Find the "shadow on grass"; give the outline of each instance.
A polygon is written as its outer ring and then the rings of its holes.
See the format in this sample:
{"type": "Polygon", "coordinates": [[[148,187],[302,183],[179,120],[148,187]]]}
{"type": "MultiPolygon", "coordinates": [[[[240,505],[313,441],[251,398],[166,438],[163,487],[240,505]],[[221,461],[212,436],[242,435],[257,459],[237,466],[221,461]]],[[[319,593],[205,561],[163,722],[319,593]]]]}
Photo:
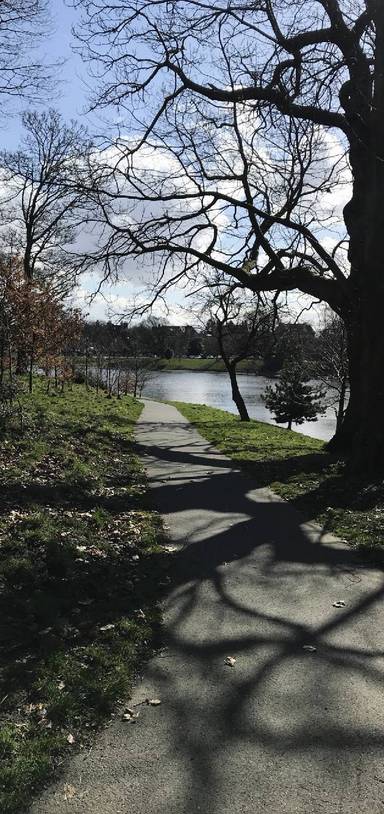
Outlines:
{"type": "MultiPolygon", "coordinates": [[[[161,524],[145,503],[145,484],[129,438],[118,433],[121,428],[129,432],[134,420],[114,414],[111,420],[118,430],[98,428],[96,420],[83,427],[72,416],[61,418],[60,426],[48,426],[48,452],[35,458],[31,453],[21,475],[17,466],[2,485],[0,497],[0,754],[0,810],[6,814],[24,810],[33,790],[40,787],[51,774],[60,754],[70,747],[66,739],[69,732],[77,744],[86,743],[89,730],[99,725],[119,701],[128,697],[134,675],[157,644],[161,632],[158,602],[166,589],[167,556],[161,546],[161,524]]],[[[31,438],[19,439],[20,450],[28,453],[31,438]]]]}
{"type": "Polygon", "coordinates": [[[355,544],[374,552],[375,559],[382,561],[383,529],[384,485],[382,480],[374,482],[350,473],[343,460],[324,450],[313,450],[313,439],[264,424],[251,422],[247,439],[246,427],[234,421],[199,421],[197,415],[196,426],[208,439],[230,457],[234,465],[244,470],[253,478],[258,487],[272,486],[281,496],[289,500],[301,513],[306,520],[316,519],[328,530],[333,531],[355,544]]]}
{"type": "MultiPolygon", "coordinates": [[[[57,483],[42,485],[32,483],[22,491],[16,485],[2,491],[0,512],[15,512],[10,538],[2,548],[0,607],[0,694],[2,698],[12,686],[12,694],[20,688],[29,691],[36,678],[33,666],[37,660],[51,658],[72,648],[78,651],[92,643],[109,641],[113,646],[114,632],[100,636],[100,627],[118,623],[123,618],[134,619],[137,611],[153,604],[154,598],[160,596],[159,575],[166,559],[159,548],[153,523],[146,514],[142,495],[116,494],[93,494],[85,487],[57,483]],[[135,531],[132,535],[132,523],[136,523],[135,531]]],[[[115,491],[129,484],[129,476],[120,471],[108,479],[108,490],[115,491]]],[[[97,693],[101,707],[110,705],[101,685],[97,693]]],[[[137,476],[132,473],[131,481],[136,484],[137,476]]]]}

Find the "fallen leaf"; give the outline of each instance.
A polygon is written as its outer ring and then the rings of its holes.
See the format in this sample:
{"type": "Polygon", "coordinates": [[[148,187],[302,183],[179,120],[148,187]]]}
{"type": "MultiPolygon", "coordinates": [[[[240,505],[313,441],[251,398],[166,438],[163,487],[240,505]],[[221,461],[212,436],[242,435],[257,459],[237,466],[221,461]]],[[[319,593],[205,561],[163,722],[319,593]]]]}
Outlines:
{"type": "Polygon", "coordinates": [[[66,784],[63,789],[64,793],[64,800],[69,800],[73,799],[76,794],[76,788],[70,784],[66,784]]]}
{"type": "Polygon", "coordinates": [[[225,665],[233,667],[234,666],[236,662],[236,658],[229,656],[227,657],[226,657],[224,662],[225,664],[225,665]]]}
{"type": "Polygon", "coordinates": [[[107,556],[106,552],[96,547],[93,546],[89,548],[87,553],[95,557],[104,558],[104,560],[107,556]]]}
{"type": "Polygon", "coordinates": [[[345,601],[341,600],[338,600],[333,603],[333,607],[340,608],[345,607],[346,604],[345,601]]]}
{"type": "Polygon", "coordinates": [[[151,706],[158,706],[161,704],[161,700],[159,699],[147,699],[147,704],[151,706]]]}
{"type": "Polygon", "coordinates": [[[126,710],[123,714],[122,716],[122,720],[127,721],[132,723],[136,723],[139,716],[139,712],[136,713],[132,710],[126,710]]]}
{"type": "Polygon", "coordinates": [[[304,651],[312,653],[317,651],[317,649],[315,646],[309,645],[304,645],[303,648],[304,651]]]}
{"type": "Polygon", "coordinates": [[[65,683],[62,681],[60,681],[58,685],[58,690],[63,691],[65,687],[65,683]]]}
{"type": "Polygon", "coordinates": [[[115,625],[113,624],[108,624],[99,628],[100,631],[103,632],[111,630],[115,628],[115,625]]]}
{"type": "Polygon", "coordinates": [[[39,719],[39,726],[40,726],[45,729],[52,729],[53,727],[53,723],[47,719],[46,718],[43,718],[39,719]]]}
{"type": "Polygon", "coordinates": [[[74,736],[72,734],[68,734],[67,738],[66,739],[69,744],[74,744],[75,740],[74,736]]]}
{"type": "Polygon", "coordinates": [[[346,574],[346,576],[350,582],[356,583],[361,582],[361,578],[359,575],[352,573],[348,573],[350,574],[346,574]]]}

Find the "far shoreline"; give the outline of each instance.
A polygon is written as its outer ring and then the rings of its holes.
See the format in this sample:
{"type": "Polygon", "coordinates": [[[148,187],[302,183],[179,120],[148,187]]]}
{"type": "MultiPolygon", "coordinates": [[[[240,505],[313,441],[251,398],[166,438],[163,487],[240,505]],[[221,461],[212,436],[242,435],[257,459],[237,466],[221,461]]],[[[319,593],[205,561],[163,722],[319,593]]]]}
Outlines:
{"type": "MultiPolygon", "coordinates": [[[[115,365],[124,365],[131,366],[133,363],[138,361],[153,368],[154,372],[163,372],[184,371],[201,372],[224,373],[228,372],[222,359],[218,358],[182,357],[172,357],[171,359],[151,357],[110,356],[103,355],[99,357],[104,363],[107,359],[112,367],[115,365]]],[[[260,375],[270,378],[276,375],[264,370],[262,360],[252,358],[240,361],[237,367],[238,373],[244,373],[257,376],[260,375]]],[[[98,357],[93,354],[88,356],[88,362],[89,366],[97,366],[98,362],[98,357]]],[[[84,364],[86,356],[82,355],[75,358],[75,363],[84,364]]]]}

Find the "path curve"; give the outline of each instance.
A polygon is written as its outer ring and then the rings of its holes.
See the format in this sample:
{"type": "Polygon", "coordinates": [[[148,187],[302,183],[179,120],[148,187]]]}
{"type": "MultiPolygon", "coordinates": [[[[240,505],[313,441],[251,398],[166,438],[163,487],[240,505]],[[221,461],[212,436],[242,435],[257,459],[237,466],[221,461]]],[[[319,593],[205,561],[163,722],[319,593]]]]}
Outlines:
{"type": "Polygon", "coordinates": [[[161,512],[174,546],[180,548],[177,578],[165,605],[166,650],[152,660],[142,681],[135,689],[132,704],[150,696],[162,699],[160,707],[142,707],[136,726],[115,721],[100,734],[90,754],[73,757],[65,776],[32,806],[32,814],[52,814],[70,811],[77,814],[323,814],[384,814],[384,769],[383,656],[384,650],[383,573],[361,563],[350,549],[306,523],[292,507],[236,470],[225,456],[215,451],[174,407],[147,401],[136,430],[136,438],[144,457],[154,502],[161,512]],[[66,803],[63,793],[65,783],[76,788],[76,795],[66,803]],[[336,600],[343,600],[346,607],[334,608],[336,600]],[[231,667],[224,663],[228,656],[236,660],[231,667]]]}

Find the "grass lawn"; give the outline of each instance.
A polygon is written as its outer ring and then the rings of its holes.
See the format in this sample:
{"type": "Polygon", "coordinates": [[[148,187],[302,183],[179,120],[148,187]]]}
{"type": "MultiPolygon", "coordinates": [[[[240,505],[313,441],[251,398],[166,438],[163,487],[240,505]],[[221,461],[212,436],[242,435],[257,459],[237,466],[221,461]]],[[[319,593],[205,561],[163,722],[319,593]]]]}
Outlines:
{"type": "MultiPolygon", "coordinates": [[[[213,372],[226,372],[225,364],[222,359],[183,358],[175,357],[171,359],[157,359],[157,367],[162,370],[187,370],[213,372]]],[[[257,372],[262,364],[260,360],[245,359],[238,364],[238,372],[257,372]]]]}
{"type": "Polygon", "coordinates": [[[47,395],[41,382],[37,381],[33,398],[24,396],[25,428],[22,436],[14,426],[0,432],[0,812],[10,814],[23,810],[34,791],[42,786],[71,751],[86,748],[93,731],[109,716],[119,701],[128,698],[135,673],[154,647],[160,623],[157,601],[165,587],[167,562],[161,546],[161,528],[157,516],[145,507],[145,480],[129,439],[142,406],[129,396],[119,401],[77,386],[63,395],[47,395]]]}
{"type": "MultiPolygon", "coordinates": [[[[142,357],[143,362],[155,370],[162,371],[185,370],[215,372],[225,372],[226,370],[223,360],[219,358],[205,359],[201,358],[181,357],[174,357],[170,359],[147,357],[142,357]]],[[[238,363],[238,372],[248,372],[253,373],[259,371],[262,365],[262,360],[246,359],[238,363]]],[[[134,357],[112,357],[111,364],[117,366],[121,364],[123,368],[135,363],[134,357]]],[[[75,358],[75,364],[85,365],[85,358],[81,356],[75,358]]],[[[97,357],[89,357],[89,366],[97,364],[97,357]]]]}
{"type": "Polygon", "coordinates": [[[237,417],[227,412],[205,406],[176,402],[172,403],[194,424],[203,436],[232,459],[238,465],[244,468],[252,475],[259,486],[269,486],[277,493],[294,504],[307,520],[316,520],[328,531],[332,531],[353,545],[369,551],[382,559],[384,539],[384,482],[370,483],[358,478],[352,478],[346,471],[343,463],[327,453],[322,442],[304,435],[265,423],[254,421],[242,424],[237,417]]]}

